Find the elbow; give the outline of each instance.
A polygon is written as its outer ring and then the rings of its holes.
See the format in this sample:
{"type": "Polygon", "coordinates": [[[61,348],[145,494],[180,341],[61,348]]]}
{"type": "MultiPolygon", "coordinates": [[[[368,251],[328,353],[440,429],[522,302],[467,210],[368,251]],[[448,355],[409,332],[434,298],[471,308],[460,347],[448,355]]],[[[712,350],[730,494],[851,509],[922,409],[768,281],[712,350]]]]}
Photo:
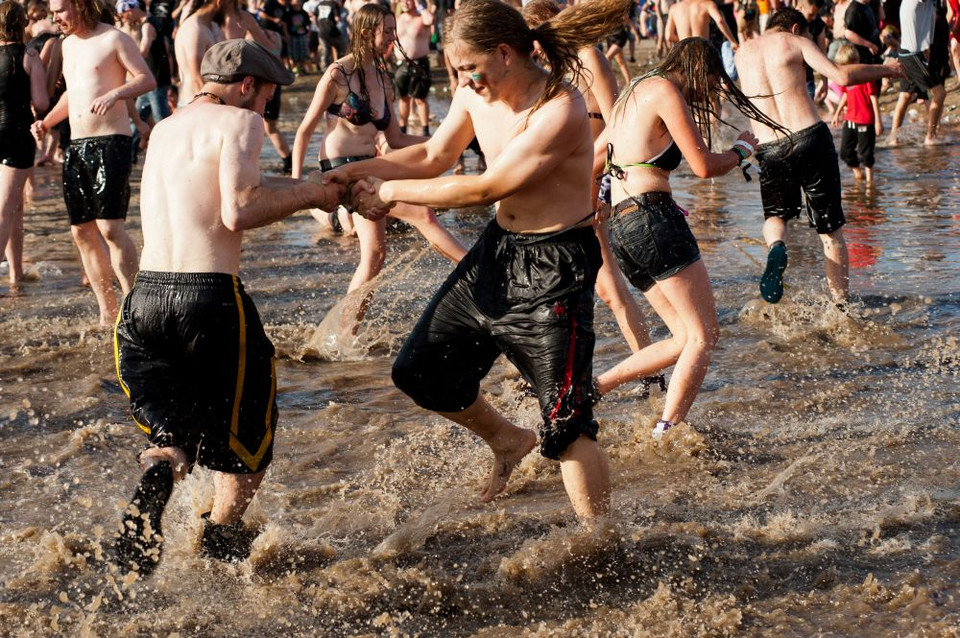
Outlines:
{"type": "Polygon", "coordinates": [[[221,220],[225,228],[232,232],[238,232],[246,230],[244,223],[244,216],[239,207],[235,205],[226,206],[221,209],[221,220]]]}
{"type": "Polygon", "coordinates": [[[702,162],[688,162],[693,173],[700,178],[708,178],[717,176],[723,173],[706,161],[702,162]]]}
{"type": "Polygon", "coordinates": [[[837,84],[844,87],[849,86],[852,82],[852,78],[849,72],[843,67],[839,67],[836,76],[832,80],[837,84]]]}

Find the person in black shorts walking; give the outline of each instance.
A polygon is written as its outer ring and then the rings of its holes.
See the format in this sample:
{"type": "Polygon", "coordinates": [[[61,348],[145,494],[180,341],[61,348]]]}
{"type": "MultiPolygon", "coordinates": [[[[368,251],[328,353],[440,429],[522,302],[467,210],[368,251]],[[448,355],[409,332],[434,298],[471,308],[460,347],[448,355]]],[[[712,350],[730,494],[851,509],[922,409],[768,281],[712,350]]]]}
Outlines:
{"type": "Polygon", "coordinates": [[[769,303],[778,303],[783,295],[783,275],[787,265],[786,233],[789,220],[800,216],[805,208],[810,226],[816,229],[823,246],[828,287],[834,300],[842,306],[849,297],[848,255],[842,229],[845,222],[842,208],[839,163],[832,136],[807,91],[805,65],[843,87],[901,75],[901,66],[894,61],[887,65],[853,64],[839,67],[829,60],[817,45],[807,37],[807,20],[799,10],[784,7],[772,16],[763,34],[742,44],[735,59],[743,92],[750,96],[764,114],[790,131],[788,136],[754,120],[752,126],[761,143],[755,151],[761,169],[760,186],[764,214],[763,237],[769,249],[766,268],[760,280],[760,294],[769,303]]]}
{"type": "Polygon", "coordinates": [[[390,181],[373,180],[377,192],[352,191],[359,210],[374,210],[398,201],[446,208],[497,203],[496,218],[434,296],[399,353],[393,368],[393,382],[418,404],[472,430],[488,444],[493,455],[492,470],[480,498],[488,502],[505,489],[512,471],[537,443],[535,433],[512,423],[480,395],[480,384],[501,353],[507,356],[534,390],[541,406],[540,453],[559,462],[564,485],[577,516],[592,520],[609,508],[609,470],[606,456],[596,439],[599,427],[593,417],[592,373],[594,284],[601,261],[599,243],[591,226],[593,145],[583,96],[563,80],[578,69],[577,51],[620,28],[628,4],[623,0],[598,0],[576,5],[531,30],[517,10],[497,0],[473,0],[463,4],[447,23],[445,48],[461,82],[447,116],[428,141],[373,159],[332,170],[351,179],[372,174],[390,181]],[[484,174],[438,177],[451,168],[475,134],[492,159],[484,174]],[[535,40],[551,63],[549,73],[533,60],[535,40]]]}
{"type": "Polygon", "coordinates": [[[126,102],[156,88],[156,82],[134,40],[113,25],[113,11],[92,0],[52,0],[49,6],[54,18],[67,36],[63,42],[63,75],[69,89],[43,119],[34,123],[32,132],[38,141],[54,126],[69,118],[71,138],[63,166],[63,193],[73,237],[79,249],[83,267],[97,300],[100,325],[110,326],[116,318],[117,302],[113,286],[114,276],[118,279],[124,294],[130,291],[136,271],[137,249],[125,228],[130,193],[129,182],[133,158],[129,116],[126,102]]]}
{"type": "Polygon", "coordinates": [[[205,517],[202,552],[219,560],[237,561],[247,557],[254,534],[240,522],[272,459],[277,413],[273,347],[238,276],[243,231],[272,223],[298,210],[316,206],[330,210],[336,206],[345,189],[336,185],[321,186],[317,181],[263,180],[257,163],[264,138],[260,114],[276,85],[293,83],[294,78],[276,57],[256,43],[234,38],[214,45],[205,54],[200,69],[204,83],[197,98],[155,127],[145,162],[141,195],[144,247],[135,286],[123,302],[115,333],[116,366],[120,385],[129,398],[135,423],[148,435],[151,446],[138,456],[144,470],[129,508],[125,509],[115,547],[121,568],[147,574],[158,565],[163,542],[161,518],[174,484],[196,465],[215,471],[214,509],[205,517]],[[197,182],[184,182],[185,173],[197,182]]]}

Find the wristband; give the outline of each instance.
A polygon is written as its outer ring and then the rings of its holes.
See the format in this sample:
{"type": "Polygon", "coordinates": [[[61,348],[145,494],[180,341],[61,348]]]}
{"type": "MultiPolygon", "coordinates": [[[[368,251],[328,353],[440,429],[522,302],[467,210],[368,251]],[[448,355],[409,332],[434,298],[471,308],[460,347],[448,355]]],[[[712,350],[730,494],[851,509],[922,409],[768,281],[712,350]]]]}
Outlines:
{"type": "Polygon", "coordinates": [[[737,162],[737,166],[742,166],[743,162],[748,156],[747,152],[735,145],[729,150],[734,152],[738,159],[737,162]]]}
{"type": "Polygon", "coordinates": [[[745,157],[750,155],[754,153],[754,148],[751,144],[741,139],[739,139],[734,142],[733,147],[742,149],[746,153],[745,157]]]}

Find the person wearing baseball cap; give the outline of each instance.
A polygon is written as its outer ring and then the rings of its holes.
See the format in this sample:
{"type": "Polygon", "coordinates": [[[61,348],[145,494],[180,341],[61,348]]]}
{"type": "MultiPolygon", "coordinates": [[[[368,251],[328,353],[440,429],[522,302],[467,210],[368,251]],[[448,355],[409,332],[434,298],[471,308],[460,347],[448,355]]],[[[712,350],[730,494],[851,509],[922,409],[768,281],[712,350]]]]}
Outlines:
{"type": "Polygon", "coordinates": [[[242,40],[229,40],[210,47],[201,64],[204,85],[191,103],[156,125],[146,154],[141,183],[141,216],[144,244],[137,281],[125,299],[115,334],[116,368],[121,385],[129,397],[134,421],[149,436],[150,446],[139,457],[143,472],[129,507],[123,510],[121,530],[115,541],[116,558],[122,569],[147,575],[159,564],[163,540],[160,521],[175,484],[197,464],[215,473],[215,496],[212,511],[203,517],[202,553],[218,560],[237,562],[247,558],[256,532],[246,528],[241,520],[272,459],[277,417],[274,348],[238,275],[243,231],[273,223],[297,211],[312,208],[334,211],[345,192],[345,183],[320,184],[319,172],[305,180],[263,177],[258,163],[265,132],[260,114],[276,86],[294,81],[278,60],[258,44],[242,40]]]}

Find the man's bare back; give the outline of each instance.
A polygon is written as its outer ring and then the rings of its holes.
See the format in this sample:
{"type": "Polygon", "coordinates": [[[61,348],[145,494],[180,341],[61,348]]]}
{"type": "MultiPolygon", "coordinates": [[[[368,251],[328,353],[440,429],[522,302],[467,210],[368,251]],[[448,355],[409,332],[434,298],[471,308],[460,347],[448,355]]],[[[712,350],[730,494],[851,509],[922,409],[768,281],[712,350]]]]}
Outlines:
{"type": "MultiPolygon", "coordinates": [[[[760,37],[752,39],[742,44],[737,53],[735,60],[743,92],[748,95],[765,114],[791,131],[799,131],[820,122],[821,118],[807,92],[803,48],[816,45],[809,39],[782,32],[767,32],[760,37]]],[[[768,142],[776,138],[775,132],[760,123],[752,122],[754,131],[761,142],[768,142]]]]}
{"type": "MultiPolygon", "coordinates": [[[[262,146],[263,136],[262,118],[252,111],[205,102],[187,106],[177,111],[175,117],[162,120],[154,129],[141,180],[141,212],[144,241],[140,266],[142,270],[169,272],[220,272],[234,274],[238,272],[242,233],[227,229],[221,217],[221,195],[220,172],[223,149],[235,140],[243,147],[262,146]]],[[[257,164],[240,170],[260,170],[257,164]]]]}
{"type": "Polygon", "coordinates": [[[736,47],[737,43],[736,39],[730,31],[714,0],[681,0],[670,7],[668,13],[668,21],[666,29],[668,41],[677,41],[692,37],[698,37],[709,40],[710,21],[714,20],[724,37],[736,47]]]}
{"type": "MultiPolygon", "coordinates": [[[[877,80],[883,77],[897,77],[900,72],[899,65],[850,65],[839,67],[829,60],[814,42],[804,35],[769,28],[761,36],[744,43],[737,53],[735,60],[743,92],[750,97],[765,114],[791,131],[796,132],[821,122],[821,118],[806,89],[805,63],[831,81],[843,86],[877,80]]],[[[757,122],[752,122],[753,129],[761,143],[777,139],[774,131],[757,122]]]]}
{"type": "Polygon", "coordinates": [[[224,38],[221,28],[213,19],[206,6],[186,19],[179,28],[175,40],[175,54],[180,73],[181,84],[179,93],[181,104],[187,104],[200,89],[203,83],[200,77],[200,65],[204,55],[209,48],[224,38]]]}

